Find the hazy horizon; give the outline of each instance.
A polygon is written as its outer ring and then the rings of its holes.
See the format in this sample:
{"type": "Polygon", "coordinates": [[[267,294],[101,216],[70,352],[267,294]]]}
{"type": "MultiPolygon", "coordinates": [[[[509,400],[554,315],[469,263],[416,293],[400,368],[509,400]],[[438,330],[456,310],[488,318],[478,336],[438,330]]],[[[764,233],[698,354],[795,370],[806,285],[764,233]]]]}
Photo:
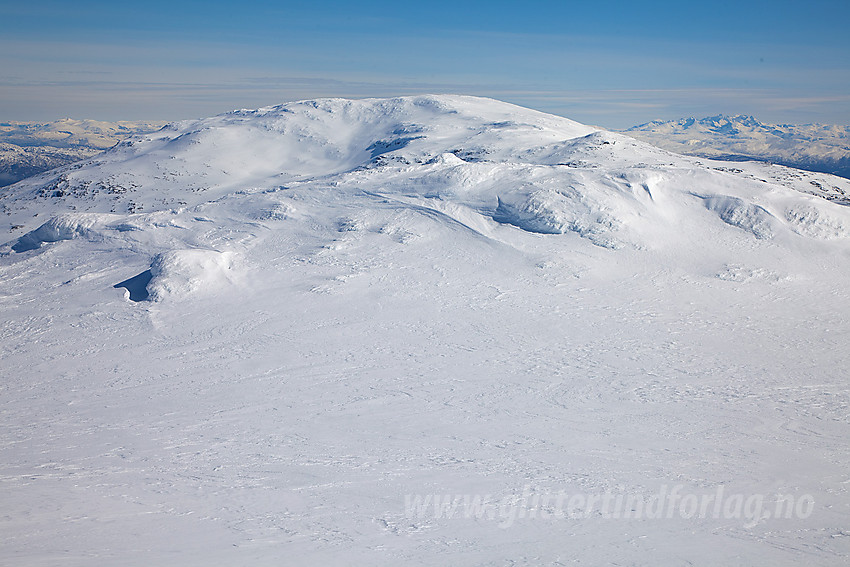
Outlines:
{"type": "Polygon", "coordinates": [[[745,1],[734,5],[694,6],[665,1],[642,4],[615,1],[598,8],[570,3],[525,2],[521,8],[498,2],[453,4],[442,2],[411,6],[377,2],[307,5],[253,1],[234,7],[224,2],[157,2],[128,6],[89,0],[69,5],[52,0],[0,6],[0,64],[4,70],[0,83],[0,121],[49,121],[66,117],[105,120],[170,120],[208,116],[239,108],[253,108],[318,97],[380,97],[428,93],[467,94],[494,98],[606,128],[623,128],[655,120],[694,116],[750,114],[765,122],[850,124],[850,41],[843,28],[850,15],[848,4],[820,0],[809,3],[745,1]]]}

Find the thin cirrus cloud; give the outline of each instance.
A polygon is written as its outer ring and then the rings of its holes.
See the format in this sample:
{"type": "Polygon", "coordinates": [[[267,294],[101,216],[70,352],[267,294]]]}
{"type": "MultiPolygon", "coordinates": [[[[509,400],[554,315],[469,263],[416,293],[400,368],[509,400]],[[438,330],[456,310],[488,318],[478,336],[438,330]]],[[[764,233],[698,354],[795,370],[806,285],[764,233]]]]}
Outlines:
{"type": "Polygon", "coordinates": [[[792,2],[739,2],[729,14],[664,1],[638,9],[634,3],[613,1],[605,10],[576,5],[555,7],[532,1],[526,5],[469,2],[457,6],[441,2],[411,6],[377,2],[357,5],[327,2],[321,6],[251,1],[237,9],[223,2],[147,3],[144,9],[86,0],[69,9],[65,3],[39,1],[0,9],[0,65],[5,72],[0,77],[0,119],[41,120],[70,116],[110,119],[175,119],[208,115],[232,109],[324,96],[388,96],[429,92],[460,93],[495,97],[602,126],[620,128],[660,118],[723,113],[748,113],[773,122],[814,121],[850,124],[850,69],[846,34],[829,33],[838,24],[834,18],[850,10],[814,0],[804,12],[792,2]],[[779,34],[782,23],[795,24],[779,34]]]}

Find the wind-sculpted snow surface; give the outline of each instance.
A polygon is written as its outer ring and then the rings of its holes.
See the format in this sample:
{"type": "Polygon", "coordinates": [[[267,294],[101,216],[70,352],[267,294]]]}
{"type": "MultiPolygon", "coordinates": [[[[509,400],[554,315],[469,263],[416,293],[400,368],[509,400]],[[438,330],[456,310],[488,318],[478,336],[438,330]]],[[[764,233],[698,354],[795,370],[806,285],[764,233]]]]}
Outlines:
{"type": "Polygon", "coordinates": [[[730,163],[678,156],[623,136],[493,100],[456,96],[422,96],[391,99],[305,101],[175,124],[129,141],[90,160],[19,183],[1,194],[0,316],[0,475],[4,488],[0,563],[90,565],[452,564],[457,565],[597,563],[678,565],[683,563],[840,565],[850,558],[848,475],[850,466],[846,337],[849,331],[850,209],[841,204],[850,180],[756,163],[730,163]]]}
{"type": "Polygon", "coordinates": [[[97,228],[102,228],[109,221],[120,217],[116,215],[110,215],[91,213],[64,213],[51,218],[36,229],[20,237],[12,246],[12,251],[21,252],[38,249],[45,244],[82,237],[97,237],[97,228]]]}
{"type": "Polygon", "coordinates": [[[772,215],[763,207],[753,204],[749,204],[739,198],[723,196],[713,196],[705,199],[706,207],[710,210],[718,213],[721,219],[728,224],[750,232],[758,238],[772,238],[774,234],[772,215]]]}

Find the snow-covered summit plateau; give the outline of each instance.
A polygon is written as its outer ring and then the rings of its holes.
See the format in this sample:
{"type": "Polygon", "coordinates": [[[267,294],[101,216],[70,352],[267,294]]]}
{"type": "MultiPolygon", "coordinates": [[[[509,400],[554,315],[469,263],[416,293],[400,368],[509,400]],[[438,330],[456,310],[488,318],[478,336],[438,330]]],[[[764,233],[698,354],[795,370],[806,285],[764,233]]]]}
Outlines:
{"type": "Polygon", "coordinates": [[[503,222],[538,233],[574,233],[602,246],[617,248],[625,244],[641,247],[661,246],[660,231],[681,236],[684,222],[692,233],[695,222],[713,217],[762,239],[791,233],[828,238],[847,237],[847,209],[824,203],[824,198],[848,202],[850,181],[781,167],[717,163],[684,158],[636,142],[627,137],[587,127],[569,120],[486,99],[455,96],[424,96],[391,99],[307,101],[254,110],[240,110],[212,118],[171,124],[153,134],[131,138],[101,156],[19,183],[0,199],[5,218],[0,230],[21,233],[48,221],[40,230],[22,236],[17,248],[37,247],[41,238],[63,238],[49,228],[59,223],[67,227],[65,235],[85,234],[127,239],[126,222],[134,222],[154,233],[164,219],[179,220],[197,209],[236,207],[247,217],[261,215],[281,216],[281,211],[295,206],[306,186],[311,188],[307,199],[351,205],[390,197],[436,209],[457,209],[446,217],[462,222],[471,219],[487,233],[503,222]],[[99,217],[80,213],[110,213],[99,217]]]}
{"type": "Polygon", "coordinates": [[[421,96],[388,99],[304,101],[171,124],[154,133],[135,136],[88,160],[21,181],[0,191],[0,332],[0,478],[3,482],[0,563],[87,565],[451,564],[456,565],[599,563],[842,564],[848,560],[850,398],[846,341],[850,333],[850,180],[768,164],[723,162],[674,154],[627,137],[497,101],[465,96],[421,96]],[[621,506],[654,499],[665,502],[663,515],[643,515],[621,506]],[[690,514],[684,503],[721,493],[727,499],[690,514]],[[557,494],[582,497],[580,510],[554,509],[557,494]],[[776,513],[777,494],[795,497],[799,511],[776,513]]]}

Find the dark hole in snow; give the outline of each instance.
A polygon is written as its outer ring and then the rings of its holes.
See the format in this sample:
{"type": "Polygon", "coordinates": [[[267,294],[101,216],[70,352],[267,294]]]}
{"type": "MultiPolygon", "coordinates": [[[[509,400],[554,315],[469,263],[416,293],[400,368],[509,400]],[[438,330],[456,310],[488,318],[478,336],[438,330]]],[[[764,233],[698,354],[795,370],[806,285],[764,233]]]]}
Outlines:
{"type": "Polygon", "coordinates": [[[412,137],[399,138],[389,141],[383,140],[374,142],[366,149],[371,152],[370,158],[374,159],[380,155],[406,147],[411,141],[421,138],[421,136],[416,136],[412,137]]]}
{"type": "Polygon", "coordinates": [[[113,288],[125,288],[129,293],[129,300],[137,302],[148,300],[149,294],[146,287],[152,278],[152,271],[149,269],[133,277],[114,285],[113,288]]]}
{"type": "Polygon", "coordinates": [[[17,253],[20,253],[38,249],[41,245],[41,242],[27,234],[19,238],[17,242],[12,246],[12,250],[17,253]]]}

